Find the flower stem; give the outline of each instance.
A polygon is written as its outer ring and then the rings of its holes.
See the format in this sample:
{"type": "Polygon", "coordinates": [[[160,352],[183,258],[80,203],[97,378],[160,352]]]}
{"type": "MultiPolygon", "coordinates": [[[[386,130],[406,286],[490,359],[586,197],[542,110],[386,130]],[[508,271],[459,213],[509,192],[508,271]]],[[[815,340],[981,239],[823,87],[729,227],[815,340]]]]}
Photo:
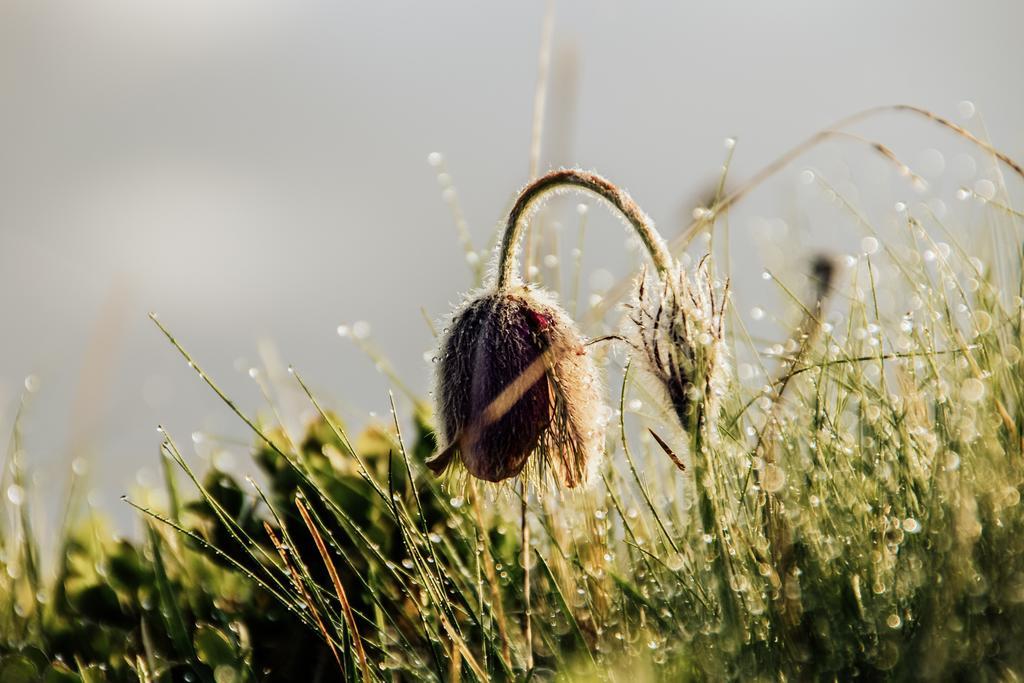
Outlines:
{"type": "Polygon", "coordinates": [[[496,290],[505,290],[514,282],[515,252],[527,218],[538,204],[553,193],[570,188],[584,190],[605,200],[621,213],[635,230],[649,253],[653,263],[660,275],[666,272],[671,268],[672,259],[663,240],[650,219],[626,192],[599,175],[577,169],[565,169],[550,172],[531,183],[520,193],[508,216],[502,240],[496,280],[496,290]]]}

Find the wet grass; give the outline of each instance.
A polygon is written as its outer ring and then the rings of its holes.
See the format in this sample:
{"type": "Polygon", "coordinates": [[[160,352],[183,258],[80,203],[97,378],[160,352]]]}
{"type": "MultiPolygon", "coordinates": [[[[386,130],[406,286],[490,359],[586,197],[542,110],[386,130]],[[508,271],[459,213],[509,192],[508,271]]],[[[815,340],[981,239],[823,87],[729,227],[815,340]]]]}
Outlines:
{"type": "MultiPolygon", "coordinates": [[[[0,681],[49,681],[440,680],[934,679],[1013,680],[1024,672],[1024,543],[1021,340],[1024,321],[1020,218],[1001,183],[983,198],[984,223],[971,241],[926,208],[896,207],[897,230],[883,233],[822,175],[809,177],[865,231],[862,251],[843,262],[822,260],[828,278],[798,280],[799,273],[764,273],[787,303],[787,334],[776,340],[752,339],[734,305],[727,308],[714,406],[684,428],[637,353],[613,340],[594,345],[609,380],[607,454],[587,486],[570,492],[536,482],[523,503],[518,486],[484,484],[456,474],[438,480],[423,464],[437,449],[429,403],[414,396],[392,403],[390,418],[353,435],[296,371],[289,378],[316,415],[298,439],[288,435],[269,408],[264,417],[244,414],[161,320],[153,319],[183,359],[251,430],[259,478],[242,481],[230,471],[195,472],[171,434],[161,433],[166,491],[133,501],[145,532],[132,540],[114,538],[96,518],[69,516],[55,570],[43,572],[33,530],[22,442],[15,430],[3,482],[8,512],[0,537],[0,681]],[[881,273],[894,307],[880,304],[881,273]],[[989,258],[978,258],[978,234],[987,239],[989,258]]],[[[580,257],[566,250],[572,305],[585,318],[609,298],[580,298],[580,257]]],[[[710,210],[695,216],[693,234],[715,230],[733,203],[722,184],[710,210]]],[[[704,263],[708,287],[725,298],[728,269],[712,259],[704,263]]],[[[480,256],[459,228],[471,271],[466,288],[483,275],[480,256]]]]}

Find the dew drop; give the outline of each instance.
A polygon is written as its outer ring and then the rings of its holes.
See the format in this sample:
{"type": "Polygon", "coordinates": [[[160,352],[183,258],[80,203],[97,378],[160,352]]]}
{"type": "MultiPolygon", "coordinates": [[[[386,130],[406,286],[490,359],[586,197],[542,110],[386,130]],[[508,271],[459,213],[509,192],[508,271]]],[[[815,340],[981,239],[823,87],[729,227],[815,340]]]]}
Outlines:
{"type": "Polygon", "coordinates": [[[978,334],[983,334],[987,332],[991,329],[992,321],[991,315],[988,312],[979,310],[974,313],[975,322],[978,334]]]}
{"type": "Polygon", "coordinates": [[[990,180],[982,178],[976,181],[974,185],[974,194],[985,200],[992,200],[996,194],[996,188],[993,182],[990,180]]]}
{"type": "Polygon", "coordinates": [[[979,401],[983,398],[985,391],[985,385],[979,379],[971,377],[965,380],[962,385],[960,391],[961,397],[966,401],[974,403],[979,401]]]}
{"type": "Polygon", "coordinates": [[[366,338],[370,335],[371,327],[369,323],[361,320],[353,323],[351,332],[354,339],[361,340],[366,338]]]}
{"type": "Polygon", "coordinates": [[[976,112],[975,104],[969,100],[962,100],[957,105],[957,112],[961,119],[966,120],[972,119],[976,112]]]}
{"type": "Polygon", "coordinates": [[[600,268],[593,271],[588,278],[588,283],[591,288],[599,292],[608,290],[614,285],[615,281],[614,275],[610,271],[600,268]]]}
{"type": "Polygon", "coordinates": [[[24,489],[19,484],[11,484],[7,489],[6,495],[8,499],[13,505],[18,506],[23,505],[25,497],[24,489]]]}
{"type": "Polygon", "coordinates": [[[770,493],[776,493],[782,489],[786,481],[785,473],[781,468],[774,464],[768,464],[765,468],[762,483],[764,490],[770,493]]]}

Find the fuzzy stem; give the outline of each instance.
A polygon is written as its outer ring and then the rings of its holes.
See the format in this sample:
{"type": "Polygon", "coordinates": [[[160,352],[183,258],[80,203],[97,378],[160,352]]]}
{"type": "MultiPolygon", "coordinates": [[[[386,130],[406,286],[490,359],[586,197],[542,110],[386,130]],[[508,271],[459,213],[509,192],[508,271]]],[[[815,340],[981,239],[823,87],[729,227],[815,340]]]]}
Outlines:
{"type": "Polygon", "coordinates": [[[521,537],[522,549],[524,605],[525,609],[523,626],[526,655],[526,668],[528,672],[532,671],[534,664],[532,636],[532,615],[530,573],[530,532],[527,519],[527,506],[528,494],[526,482],[523,480],[521,491],[521,537]]]}
{"type": "Polygon", "coordinates": [[[654,227],[653,223],[627,193],[599,175],[577,169],[564,169],[550,172],[528,185],[519,195],[509,214],[503,235],[497,273],[496,289],[500,291],[508,288],[514,280],[515,251],[528,216],[538,203],[553,193],[568,188],[575,188],[589,192],[607,201],[624,216],[637,233],[647,249],[656,268],[661,275],[670,269],[672,260],[663,240],[654,227]]]}

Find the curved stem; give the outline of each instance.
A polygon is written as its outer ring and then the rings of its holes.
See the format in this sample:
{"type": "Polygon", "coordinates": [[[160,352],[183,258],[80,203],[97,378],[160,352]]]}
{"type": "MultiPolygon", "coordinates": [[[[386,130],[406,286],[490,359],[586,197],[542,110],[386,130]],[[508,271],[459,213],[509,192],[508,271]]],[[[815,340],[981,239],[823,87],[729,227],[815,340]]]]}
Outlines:
{"type": "MultiPolygon", "coordinates": [[[[736,190],[723,198],[712,209],[715,214],[720,214],[742,199],[746,194],[801,155],[826,140],[836,137],[848,137],[867,144],[905,170],[909,170],[888,147],[880,143],[865,139],[842,130],[863,120],[884,113],[908,113],[929,120],[946,129],[993,156],[1012,170],[1016,174],[1024,180],[1024,166],[992,145],[979,138],[961,126],[922,107],[904,104],[877,106],[862,110],[837,121],[806,139],[763,168],[736,190]]],[[[707,221],[704,217],[694,220],[681,234],[672,240],[672,251],[684,248],[697,233],[706,227],[707,221]]]]}
{"type": "Polygon", "coordinates": [[[607,201],[624,216],[638,234],[659,273],[667,272],[671,266],[672,260],[663,240],[654,227],[653,223],[627,193],[599,175],[577,169],[566,169],[550,172],[528,185],[519,195],[509,214],[503,236],[497,272],[496,286],[498,290],[507,289],[514,280],[515,251],[527,218],[537,204],[553,193],[570,188],[575,188],[589,192],[607,201]]]}

